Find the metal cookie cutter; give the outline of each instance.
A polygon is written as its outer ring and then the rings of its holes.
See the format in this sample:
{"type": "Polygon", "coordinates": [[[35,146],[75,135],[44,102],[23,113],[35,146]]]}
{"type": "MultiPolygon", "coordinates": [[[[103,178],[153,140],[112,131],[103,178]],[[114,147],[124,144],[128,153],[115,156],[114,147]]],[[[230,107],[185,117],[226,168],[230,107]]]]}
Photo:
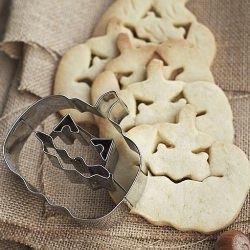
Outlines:
{"type": "Polygon", "coordinates": [[[21,115],[10,129],[4,142],[3,148],[4,158],[9,169],[23,180],[28,190],[34,194],[42,196],[51,206],[67,212],[75,219],[79,222],[100,226],[105,226],[110,222],[120,220],[120,212],[126,204],[130,207],[135,205],[144,189],[146,181],[146,176],[141,169],[141,155],[136,145],[128,138],[123,133],[118,123],[127,115],[126,106],[114,91],[110,91],[99,98],[98,102],[93,106],[75,98],[71,99],[60,95],[46,97],[38,101],[29,108],[21,115]],[[83,218],[76,215],[68,208],[59,204],[56,204],[47,197],[25,179],[20,170],[18,162],[20,154],[26,142],[32,133],[40,140],[44,152],[55,167],[64,171],[67,177],[72,183],[85,184],[92,190],[106,189],[115,200],[116,204],[112,210],[101,216],[87,216],[83,218]],[[124,152],[117,150],[114,139],[97,138],[76,124],[69,115],[63,118],[49,135],[43,132],[35,131],[36,127],[45,119],[50,115],[62,109],[75,109],[83,113],[88,112],[98,116],[106,118],[115,129],[124,141],[126,145],[131,151],[133,155],[137,155],[138,161],[133,168],[124,169],[120,172],[116,170],[119,168],[118,160],[124,152]],[[100,164],[88,165],[83,157],[71,157],[65,149],[56,146],[54,140],[58,137],[66,144],[71,145],[75,140],[79,140],[82,144],[91,146],[95,151],[100,160],[100,164]],[[64,168],[64,163],[72,165],[71,169],[64,168]],[[126,173],[125,183],[124,178],[120,173],[126,173]],[[53,149],[55,153],[51,153],[49,149],[53,149]],[[136,189],[136,193],[131,191],[136,189]]]}
{"type": "Polygon", "coordinates": [[[35,132],[36,137],[39,139],[43,147],[43,151],[47,156],[53,165],[58,168],[64,170],[68,177],[72,183],[84,183],[90,186],[93,190],[97,190],[101,188],[105,188],[111,191],[115,191],[115,185],[119,185],[113,177],[111,173],[114,169],[119,156],[112,139],[102,139],[96,138],[85,130],[83,129],[74,122],[70,115],[66,115],[63,119],[53,130],[49,135],[42,132],[35,132]],[[63,142],[69,145],[73,144],[76,139],[85,145],[92,145],[97,153],[96,156],[99,156],[99,160],[100,164],[96,165],[88,165],[82,157],[72,158],[66,150],[57,147],[54,142],[56,137],[60,137],[63,142]],[[64,168],[63,163],[74,165],[73,169],[64,168]],[[56,151],[57,155],[51,154],[49,151],[50,148],[56,151]]]}

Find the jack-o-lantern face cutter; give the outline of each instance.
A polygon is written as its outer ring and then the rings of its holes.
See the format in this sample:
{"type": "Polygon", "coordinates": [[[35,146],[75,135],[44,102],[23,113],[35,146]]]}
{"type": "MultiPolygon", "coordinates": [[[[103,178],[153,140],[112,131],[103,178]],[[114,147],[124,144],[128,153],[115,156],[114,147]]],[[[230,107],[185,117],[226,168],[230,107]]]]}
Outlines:
{"type": "MultiPolygon", "coordinates": [[[[3,151],[5,160],[9,169],[23,180],[28,190],[33,193],[44,197],[49,204],[55,207],[66,210],[73,218],[81,222],[86,222],[92,225],[105,225],[111,221],[109,214],[116,220],[118,208],[122,207],[121,205],[126,203],[132,206],[137,202],[142,192],[138,192],[138,187],[143,191],[146,180],[145,176],[141,169],[141,155],[136,145],[128,138],[123,133],[119,125],[120,120],[128,113],[125,105],[119,98],[115,92],[112,91],[102,95],[94,106],[75,98],[71,99],[61,95],[45,97],[34,104],[25,111],[16,121],[9,131],[4,142],[3,151]],[[115,197],[116,205],[112,210],[101,216],[84,218],[76,216],[71,210],[64,206],[56,204],[52,201],[44,194],[28,182],[19,169],[18,162],[21,151],[32,132],[41,143],[43,151],[50,161],[52,165],[64,171],[71,183],[85,183],[93,190],[97,190],[103,188],[110,192],[115,197]],[[121,183],[119,175],[114,175],[119,156],[113,138],[109,139],[105,138],[97,138],[76,124],[69,115],[65,116],[53,130],[49,135],[43,132],[35,131],[36,127],[45,119],[50,115],[62,109],[75,109],[83,113],[88,112],[107,119],[111,123],[127,146],[132,152],[134,158],[135,152],[138,157],[137,170],[132,169],[125,187],[121,183]],[[92,147],[99,159],[100,164],[88,165],[83,157],[71,157],[65,149],[56,146],[54,140],[58,137],[66,144],[71,145],[75,140],[79,140],[83,144],[92,147]],[[139,178],[140,185],[136,185],[137,192],[131,194],[131,187],[135,185],[139,178]],[[64,163],[70,164],[74,167],[70,169],[64,167],[64,163]],[[53,148],[53,153],[49,150],[53,148]]],[[[130,171],[130,167],[125,171],[130,171]]]]}
{"type": "Polygon", "coordinates": [[[114,169],[119,156],[114,144],[113,139],[100,138],[96,138],[85,130],[83,129],[74,122],[70,115],[66,115],[62,120],[53,130],[49,135],[42,132],[35,132],[36,136],[42,144],[44,152],[54,166],[65,171],[65,173],[72,183],[77,183],[79,184],[84,183],[89,185],[94,190],[104,188],[110,191],[115,191],[117,184],[113,178],[112,172],[114,169]],[[83,157],[71,157],[68,152],[64,149],[57,147],[54,142],[54,141],[58,136],[64,143],[69,145],[73,144],[75,140],[79,140],[82,144],[90,146],[96,151],[96,155],[100,163],[93,165],[88,165],[83,157]],[[64,168],[64,163],[73,165],[73,169],[64,168]],[[50,153],[50,149],[53,149],[57,154],[50,153]]]}

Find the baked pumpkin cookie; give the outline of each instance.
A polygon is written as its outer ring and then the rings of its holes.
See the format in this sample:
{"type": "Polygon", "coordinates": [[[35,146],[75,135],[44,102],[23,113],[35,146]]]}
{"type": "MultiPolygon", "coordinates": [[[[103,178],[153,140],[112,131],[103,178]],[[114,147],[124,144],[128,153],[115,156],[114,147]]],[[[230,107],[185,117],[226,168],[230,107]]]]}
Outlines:
{"type": "MultiPolygon", "coordinates": [[[[116,45],[117,38],[120,33],[127,34],[132,44],[139,46],[146,44],[141,40],[135,39],[130,31],[122,26],[121,22],[116,18],[112,18],[107,28],[107,33],[103,36],[92,38],[89,39],[86,43],[77,45],[66,52],[62,58],[57,69],[54,85],[53,94],[64,95],[71,98],[78,98],[90,103],[90,90],[92,83],[98,74],[102,72],[107,64],[115,57],[119,55],[119,51],[116,45]]],[[[75,110],[64,110],[60,112],[62,115],[71,114],[77,123],[85,121],[92,123],[94,122],[92,114],[82,114],[75,110]]]]}
{"type": "Polygon", "coordinates": [[[146,42],[157,43],[161,43],[170,39],[186,39],[195,45],[201,52],[210,66],[216,53],[216,48],[214,36],[208,28],[197,22],[196,18],[185,6],[187,0],[116,0],[105,12],[97,24],[93,35],[98,36],[105,34],[107,25],[112,17],[119,17],[125,27],[129,28],[133,32],[134,36],[140,39],[144,39],[146,42]]]}
{"type": "MultiPolygon", "coordinates": [[[[213,77],[209,67],[199,51],[191,44],[187,41],[182,40],[165,42],[161,45],[146,44],[140,40],[134,38],[130,32],[122,27],[118,19],[112,19],[106,36],[89,39],[87,43],[78,45],[66,52],[59,64],[56,74],[53,93],[81,99],[87,102],[91,102],[90,97],[91,85],[94,93],[96,91],[93,82],[100,73],[104,70],[108,70],[114,72],[122,89],[132,83],[142,81],[146,79],[146,67],[153,58],[160,58],[164,63],[164,75],[166,79],[194,81],[198,80],[207,81],[213,81],[213,77]]],[[[81,122],[94,123],[93,116],[87,113],[83,114],[75,110],[62,110],[62,115],[70,113],[76,122],[81,122]]],[[[92,104],[96,101],[92,99],[92,104]]],[[[101,90],[106,87],[104,85],[101,90]]],[[[99,79],[102,79],[100,75],[99,79]]]]}
{"type": "Polygon", "coordinates": [[[92,92],[92,99],[94,104],[100,96],[108,91],[115,90],[128,107],[129,113],[119,124],[125,132],[136,126],[144,124],[154,124],[164,122],[175,123],[177,116],[181,109],[189,103],[195,106],[197,110],[197,116],[195,119],[196,125],[199,130],[208,134],[221,141],[232,143],[234,139],[233,117],[230,105],[223,91],[218,86],[211,82],[202,81],[188,82],[172,80],[166,80],[164,75],[170,66],[164,66],[163,62],[157,59],[153,59],[149,64],[147,68],[147,78],[145,81],[129,84],[126,88],[120,89],[121,86],[115,74],[110,71],[106,71],[99,75],[93,85],[92,92]]]}
{"type": "Polygon", "coordinates": [[[224,228],[233,222],[239,213],[247,195],[250,187],[250,164],[245,154],[237,147],[231,144],[215,141],[209,136],[199,132],[195,126],[195,121],[196,111],[192,106],[188,105],[181,112],[178,124],[173,124],[163,123],[155,125],[141,125],[129,131],[126,135],[137,144],[141,152],[143,160],[144,171],[149,170],[148,180],[145,189],[137,205],[131,208],[131,212],[140,215],[150,222],[156,225],[171,225],[177,229],[187,231],[192,230],[204,233],[210,233],[224,228]]]}

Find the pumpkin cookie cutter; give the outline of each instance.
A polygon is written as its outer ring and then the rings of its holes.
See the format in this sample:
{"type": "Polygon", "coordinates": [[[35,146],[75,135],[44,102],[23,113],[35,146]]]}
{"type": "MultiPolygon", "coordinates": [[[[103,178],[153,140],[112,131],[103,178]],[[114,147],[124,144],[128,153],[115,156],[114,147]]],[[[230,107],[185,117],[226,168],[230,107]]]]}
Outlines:
{"type": "Polygon", "coordinates": [[[41,196],[53,207],[66,212],[74,219],[81,223],[96,226],[105,226],[120,219],[120,211],[127,205],[132,208],[139,199],[144,189],[146,182],[146,176],[141,169],[141,155],[138,148],[135,143],[124,135],[119,123],[128,112],[124,103],[117,95],[115,91],[110,91],[101,96],[95,105],[93,106],[79,99],[75,98],[70,99],[61,95],[49,96],[39,100],[26,110],[16,121],[10,129],[4,141],[3,148],[3,153],[5,161],[10,171],[22,179],[28,190],[32,193],[41,196]],[[116,199],[116,204],[114,208],[103,215],[94,217],[80,217],[76,215],[68,208],[62,205],[56,204],[32,185],[28,181],[22,174],[19,167],[18,162],[20,154],[27,140],[33,132],[37,139],[41,142],[43,152],[49,159],[52,165],[64,171],[68,179],[73,183],[86,183],[92,190],[105,189],[113,194],[116,199]],[[119,174],[115,176],[114,173],[119,155],[113,139],[97,138],[76,124],[73,120],[70,115],[65,116],[53,130],[49,135],[43,132],[35,131],[37,126],[50,115],[62,109],[76,109],[82,113],[89,112],[95,115],[106,118],[120,134],[126,143],[130,150],[134,152],[138,157],[138,163],[136,172],[128,169],[125,171],[130,171],[128,177],[126,187],[122,186],[119,174]],[[57,136],[66,144],[70,145],[77,139],[83,144],[93,147],[100,159],[101,164],[92,165],[88,165],[82,157],[72,158],[65,149],[59,148],[55,145],[54,140],[57,136]],[[74,169],[67,169],[63,167],[63,163],[67,163],[72,165],[74,169]],[[48,149],[53,149],[57,154],[51,153],[48,149]],[[133,186],[136,188],[136,192],[131,192],[133,186]]]}

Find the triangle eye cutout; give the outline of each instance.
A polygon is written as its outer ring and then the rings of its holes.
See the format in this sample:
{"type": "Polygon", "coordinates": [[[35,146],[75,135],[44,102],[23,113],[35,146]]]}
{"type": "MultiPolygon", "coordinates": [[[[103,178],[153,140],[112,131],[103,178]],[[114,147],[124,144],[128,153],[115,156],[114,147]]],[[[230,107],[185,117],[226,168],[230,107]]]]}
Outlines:
{"type": "Polygon", "coordinates": [[[172,72],[168,80],[175,81],[178,76],[182,73],[184,72],[184,68],[183,67],[179,67],[181,68],[178,68],[172,71],[172,72]]]}
{"type": "Polygon", "coordinates": [[[184,23],[182,24],[175,24],[174,27],[177,28],[183,28],[185,30],[184,39],[187,39],[190,29],[192,25],[192,23],[184,23]]]}
{"type": "Polygon", "coordinates": [[[157,153],[159,144],[163,144],[166,148],[170,149],[174,149],[175,147],[175,145],[169,142],[165,141],[160,141],[156,144],[155,145],[155,146],[152,151],[152,155],[153,154],[157,153]]]}
{"type": "Polygon", "coordinates": [[[175,103],[179,102],[181,99],[186,99],[183,92],[180,92],[179,94],[173,97],[170,101],[170,102],[175,103]]]}
{"type": "Polygon", "coordinates": [[[147,101],[143,100],[145,101],[141,100],[136,100],[136,114],[139,114],[139,109],[138,108],[140,104],[144,104],[148,106],[153,104],[153,101],[147,101]]]}
{"type": "Polygon", "coordinates": [[[113,139],[103,139],[95,138],[91,140],[93,144],[96,148],[99,153],[104,160],[106,161],[110,151],[112,150],[113,144],[113,139]]]}
{"type": "Polygon", "coordinates": [[[154,16],[158,18],[162,18],[161,13],[160,15],[159,11],[157,11],[155,7],[152,5],[147,11],[142,18],[144,18],[148,16],[150,12],[154,14],[154,16]]]}
{"type": "Polygon", "coordinates": [[[69,127],[71,132],[77,132],[79,131],[78,127],[70,115],[66,115],[60,122],[53,130],[53,131],[58,132],[62,132],[62,131],[65,126],[69,127]]]}

